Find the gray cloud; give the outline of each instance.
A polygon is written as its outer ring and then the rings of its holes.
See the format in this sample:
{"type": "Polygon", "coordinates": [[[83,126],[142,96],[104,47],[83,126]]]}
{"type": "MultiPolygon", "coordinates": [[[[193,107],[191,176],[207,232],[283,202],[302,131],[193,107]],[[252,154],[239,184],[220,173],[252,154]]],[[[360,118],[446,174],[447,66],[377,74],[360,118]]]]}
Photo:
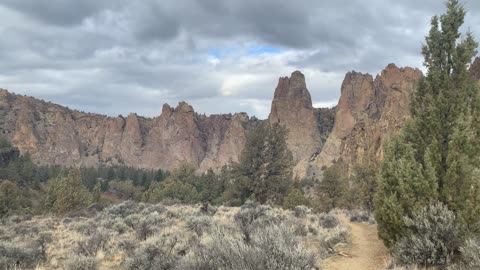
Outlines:
{"type": "MultiPolygon", "coordinates": [[[[245,111],[263,118],[267,116],[271,99],[279,76],[286,76],[296,69],[302,70],[306,75],[308,87],[316,104],[332,104],[337,99],[344,74],[350,70],[376,74],[391,61],[403,67],[407,65],[421,67],[420,47],[428,30],[431,16],[443,12],[443,1],[434,0],[420,1],[369,0],[365,1],[340,0],[330,1],[303,0],[299,1],[273,0],[204,0],[200,1],[178,0],[152,0],[138,1],[116,0],[35,0],[0,0],[0,14],[2,21],[0,28],[0,86],[16,92],[54,101],[78,109],[113,115],[135,112],[149,116],[158,115],[164,102],[175,105],[182,100],[189,101],[199,113],[223,113],[245,111]]],[[[480,38],[480,1],[466,0],[465,5],[469,11],[465,26],[480,38]]]]}

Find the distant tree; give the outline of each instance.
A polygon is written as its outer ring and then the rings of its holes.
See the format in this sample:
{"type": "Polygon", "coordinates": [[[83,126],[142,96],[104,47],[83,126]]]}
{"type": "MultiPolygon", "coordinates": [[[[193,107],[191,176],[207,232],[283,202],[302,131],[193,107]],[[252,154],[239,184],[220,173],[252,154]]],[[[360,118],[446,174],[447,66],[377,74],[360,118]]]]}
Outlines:
{"type": "Polygon", "coordinates": [[[93,188],[92,193],[92,202],[97,203],[99,203],[101,199],[101,193],[102,195],[101,186],[100,182],[97,182],[93,188]]]}
{"type": "Polygon", "coordinates": [[[48,184],[49,184],[46,201],[46,208],[58,214],[64,214],[70,211],[84,208],[90,204],[92,200],[91,195],[88,190],[83,184],[80,170],[75,168],[70,170],[62,175],[50,180],[48,184]]]}
{"type": "Polygon", "coordinates": [[[11,213],[17,212],[17,211],[28,207],[29,202],[25,199],[23,195],[23,190],[14,183],[10,181],[0,181],[0,218],[11,213]]]}
{"type": "Polygon", "coordinates": [[[166,172],[161,169],[158,169],[155,173],[154,180],[160,182],[164,180],[165,180],[168,175],[166,172]]]}
{"type": "Polygon", "coordinates": [[[308,206],[310,204],[308,199],[306,198],[301,190],[297,188],[292,188],[288,193],[288,195],[284,198],[283,203],[283,207],[289,209],[293,209],[297,206],[302,205],[308,206]]]}
{"type": "Polygon", "coordinates": [[[347,180],[344,174],[345,169],[344,167],[345,165],[341,162],[337,162],[332,165],[323,171],[323,176],[318,184],[316,189],[316,193],[318,197],[318,206],[321,211],[327,212],[335,208],[342,207],[344,204],[347,187],[347,180]]]}
{"type": "Polygon", "coordinates": [[[373,212],[374,210],[374,198],[376,190],[377,182],[376,176],[378,169],[378,164],[374,161],[366,161],[357,163],[353,166],[352,173],[349,178],[349,185],[347,193],[347,197],[351,200],[348,203],[350,208],[361,208],[368,211],[373,212]]]}
{"type": "Polygon", "coordinates": [[[231,163],[231,164],[223,166],[220,172],[219,176],[224,186],[224,191],[219,200],[221,203],[232,206],[239,206],[243,204],[252,194],[248,188],[248,180],[245,176],[241,175],[239,171],[239,167],[237,163],[231,163]]]}
{"type": "Polygon", "coordinates": [[[225,187],[221,173],[217,174],[210,168],[208,171],[200,176],[198,180],[198,186],[197,191],[199,192],[200,200],[205,203],[212,203],[217,201],[219,197],[223,194],[225,187]]]}
{"type": "Polygon", "coordinates": [[[412,98],[412,110],[413,119],[405,126],[400,135],[393,139],[385,149],[385,158],[381,168],[375,203],[379,234],[387,246],[392,246],[407,233],[404,216],[411,219],[416,212],[439,200],[458,216],[458,220],[472,230],[478,230],[480,219],[480,125],[479,86],[469,75],[468,69],[473,58],[476,54],[477,43],[470,32],[462,38],[459,30],[464,21],[465,11],[462,5],[456,0],[450,0],[446,2],[447,12],[439,17],[434,15],[431,22],[431,28],[422,51],[427,74],[419,84],[412,98]]]}
{"type": "Polygon", "coordinates": [[[6,136],[0,135],[0,149],[2,149],[11,148],[12,146],[11,142],[10,141],[6,136]]]}
{"type": "Polygon", "coordinates": [[[116,195],[122,199],[127,200],[133,200],[138,201],[141,199],[142,193],[142,188],[134,185],[132,181],[130,180],[125,180],[123,181],[110,181],[109,184],[109,191],[116,195]]]}
{"type": "Polygon", "coordinates": [[[156,203],[164,201],[162,200],[172,199],[177,200],[184,203],[194,203],[198,202],[198,194],[194,186],[180,181],[175,179],[170,178],[162,182],[153,182],[148,190],[144,193],[144,201],[151,203],[156,203]]]}
{"type": "Polygon", "coordinates": [[[279,123],[265,123],[250,134],[248,135],[245,147],[241,155],[238,167],[238,181],[246,184],[242,187],[246,194],[252,194],[257,201],[263,204],[269,201],[280,204],[287,192],[292,182],[292,167],[293,169],[292,155],[286,143],[287,135],[287,129],[279,123]]]}
{"type": "Polygon", "coordinates": [[[175,199],[185,203],[193,203],[198,202],[199,196],[196,185],[199,185],[199,177],[195,174],[196,168],[191,164],[185,163],[173,171],[171,175],[165,180],[161,182],[151,182],[149,189],[144,193],[143,200],[147,202],[154,203],[160,202],[167,199],[175,199]]]}

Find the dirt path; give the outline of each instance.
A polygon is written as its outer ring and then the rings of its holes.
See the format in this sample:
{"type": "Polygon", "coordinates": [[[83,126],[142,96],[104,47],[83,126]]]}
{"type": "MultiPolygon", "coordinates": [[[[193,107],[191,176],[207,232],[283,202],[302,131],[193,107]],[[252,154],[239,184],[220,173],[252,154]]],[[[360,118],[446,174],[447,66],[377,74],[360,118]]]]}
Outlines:
{"type": "Polygon", "coordinates": [[[352,223],[344,214],[339,216],[340,221],[351,228],[352,244],[349,248],[345,250],[345,256],[335,256],[324,261],[323,268],[325,270],[381,270],[385,269],[389,257],[386,249],[381,240],[378,238],[377,233],[376,225],[372,225],[363,223],[352,223]]]}

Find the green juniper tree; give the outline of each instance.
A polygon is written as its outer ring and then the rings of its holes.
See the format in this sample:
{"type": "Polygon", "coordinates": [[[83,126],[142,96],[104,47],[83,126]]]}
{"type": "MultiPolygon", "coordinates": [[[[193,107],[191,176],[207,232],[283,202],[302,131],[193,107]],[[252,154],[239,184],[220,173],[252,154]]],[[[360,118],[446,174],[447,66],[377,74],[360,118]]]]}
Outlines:
{"type": "Polygon", "coordinates": [[[238,167],[238,181],[244,183],[241,188],[245,191],[241,194],[253,195],[257,201],[263,204],[269,201],[276,203],[281,203],[290,186],[292,179],[292,167],[293,169],[292,155],[286,143],[287,135],[287,129],[279,123],[265,123],[250,134],[247,139],[246,145],[242,153],[238,167]]]}
{"type": "Polygon", "coordinates": [[[464,21],[465,11],[462,5],[456,0],[450,0],[446,3],[447,12],[439,17],[435,15],[431,21],[431,28],[422,51],[427,74],[420,82],[413,96],[411,110],[413,118],[405,127],[400,135],[393,139],[385,150],[385,159],[381,167],[376,198],[376,216],[379,226],[379,235],[389,247],[394,244],[407,232],[403,216],[410,217],[418,210],[436,201],[440,201],[459,216],[459,220],[471,229],[480,219],[480,189],[479,165],[480,149],[478,100],[479,92],[478,84],[469,75],[469,66],[476,53],[477,43],[469,32],[463,38],[459,30],[464,21]]]}
{"type": "Polygon", "coordinates": [[[347,181],[344,175],[345,168],[345,164],[339,161],[335,163],[323,171],[323,177],[322,179],[316,188],[316,192],[318,197],[319,205],[319,210],[324,212],[328,212],[336,208],[341,207],[345,205],[345,197],[347,189],[347,181]]]}
{"type": "Polygon", "coordinates": [[[80,170],[76,168],[74,168],[56,178],[49,180],[49,186],[45,205],[48,210],[58,214],[64,214],[69,212],[69,211],[81,209],[88,206],[91,203],[92,199],[91,195],[88,190],[83,184],[82,176],[80,170]]]}

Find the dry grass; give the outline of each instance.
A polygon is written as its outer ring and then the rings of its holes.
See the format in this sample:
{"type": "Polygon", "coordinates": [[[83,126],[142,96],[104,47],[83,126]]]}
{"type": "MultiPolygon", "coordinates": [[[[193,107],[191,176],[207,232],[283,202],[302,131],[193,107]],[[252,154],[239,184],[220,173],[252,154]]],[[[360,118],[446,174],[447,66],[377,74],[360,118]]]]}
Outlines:
{"type": "MultiPolygon", "coordinates": [[[[235,217],[241,209],[237,207],[229,207],[221,206],[206,214],[200,212],[200,205],[173,205],[169,206],[126,202],[108,208],[91,216],[64,218],[49,216],[36,216],[26,220],[11,218],[0,223],[0,241],[19,243],[27,243],[37,238],[40,232],[50,232],[53,240],[47,244],[46,259],[38,262],[35,269],[65,269],[66,262],[74,256],[96,258],[98,269],[127,269],[128,259],[138,254],[140,248],[153,239],[164,238],[175,243],[171,253],[175,253],[175,260],[181,260],[185,257],[191,257],[197,247],[207,242],[218,229],[240,236],[241,232],[235,222],[235,217]]],[[[325,240],[342,230],[344,235],[348,235],[347,228],[340,225],[333,228],[323,228],[319,223],[320,215],[309,212],[299,216],[292,211],[268,207],[262,221],[255,229],[271,226],[280,226],[291,229],[293,241],[298,242],[298,249],[303,254],[309,254],[316,259],[315,265],[319,266],[322,259],[333,254],[325,248],[325,240]]],[[[347,238],[332,241],[340,246],[347,238]]]]}

